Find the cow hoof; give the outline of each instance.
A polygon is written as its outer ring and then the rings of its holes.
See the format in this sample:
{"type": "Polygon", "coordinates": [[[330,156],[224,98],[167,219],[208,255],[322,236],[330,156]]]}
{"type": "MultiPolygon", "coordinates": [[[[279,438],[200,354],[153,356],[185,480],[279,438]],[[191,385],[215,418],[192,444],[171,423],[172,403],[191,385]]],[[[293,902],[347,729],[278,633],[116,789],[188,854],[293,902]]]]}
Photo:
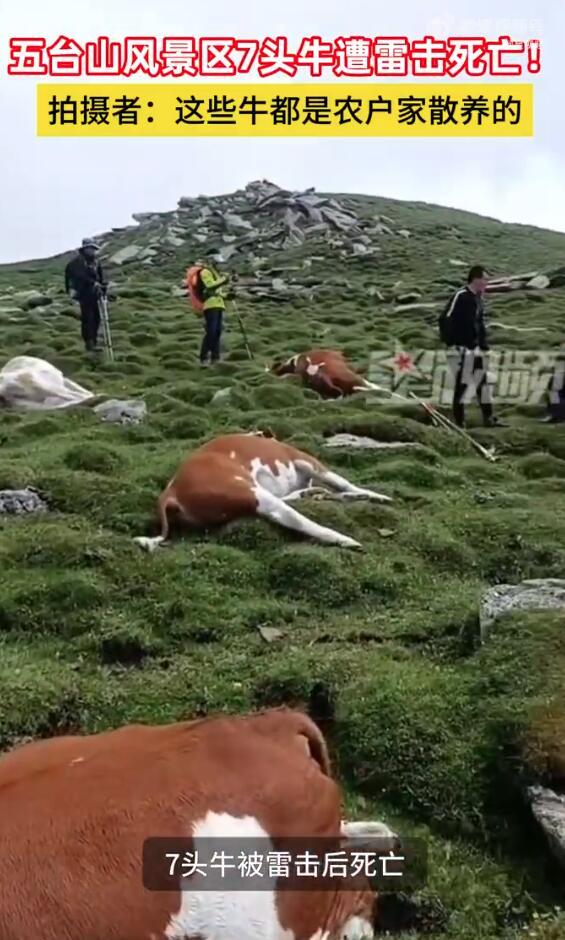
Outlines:
{"type": "Polygon", "coordinates": [[[364,551],[363,546],[358,542],[352,539],[347,539],[339,543],[342,547],[358,551],[364,551]]]}

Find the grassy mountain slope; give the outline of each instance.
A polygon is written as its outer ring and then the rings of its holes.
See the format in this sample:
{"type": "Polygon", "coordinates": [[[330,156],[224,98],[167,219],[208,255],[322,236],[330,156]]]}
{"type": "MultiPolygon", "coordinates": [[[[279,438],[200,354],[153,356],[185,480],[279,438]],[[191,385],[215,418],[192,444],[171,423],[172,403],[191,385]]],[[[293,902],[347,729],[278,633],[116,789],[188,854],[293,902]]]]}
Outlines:
{"type": "MultiPolygon", "coordinates": [[[[334,196],[362,219],[384,214],[411,235],[381,237],[376,255],[345,258],[323,238],[277,252],[261,251],[264,269],[282,277],[310,278],[314,295],[253,301],[244,288],[250,268],[244,258],[227,266],[243,275],[238,302],[256,357],[249,362],[233,316],[225,338],[226,358],[217,368],[202,373],[196,363],[201,326],[184,299],[171,293],[203,246],[188,232],[181,246],[162,245],[154,262],[110,267],[115,364],[93,361],[83,353],[76,314],[62,294],[62,271],[69,256],[0,267],[0,309],[19,290],[52,290],[52,304],[0,319],[0,364],[19,354],[40,355],[95,392],[147,401],[149,419],[138,427],[105,426],[88,410],[65,414],[0,414],[0,488],[34,485],[47,495],[53,511],[45,517],[0,521],[0,746],[8,747],[24,738],[79,729],[93,731],[131,721],[157,722],[221,711],[239,711],[275,703],[306,704],[327,732],[354,811],[388,818],[430,840],[429,892],[438,893],[452,914],[447,936],[464,940],[517,940],[527,929],[540,940],[565,937],[565,920],[543,912],[559,899],[560,886],[520,798],[522,783],[540,779],[562,784],[563,711],[564,618],[556,613],[514,616],[498,626],[486,647],[477,646],[479,599],[489,585],[534,577],[560,577],[565,569],[565,439],[562,428],[536,424],[540,408],[500,409],[512,425],[507,431],[476,431],[481,443],[496,443],[502,459],[489,465],[460,440],[432,428],[418,409],[355,401],[323,403],[293,382],[264,375],[265,361],[315,344],[340,348],[363,368],[372,349],[435,347],[437,313],[398,310],[397,295],[420,290],[424,302],[442,301],[464,271],[448,261],[485,262],[496,276],[563,265],[565,236],[527,226],[513,226],[447,208],[359,196],[334,196]],[[216,533],[186,536],[168,550],[148,558],[131,543],[132,536],[151,532],[156,497],[184,454],[217,433],[265,428],[315,454],[359,484],[372,484],[395,498],[390,507],[313,502],[302,507],[309,516],[360,539],[367,551],[361,555],[315,546],[257,521],[216,533]],[[422,445],[406,452],[328,451],[323,436],[345,430],[422,445]],[[284,636],[269,645],[258,632],[261,626],[277,627],[284,636]],[[211,406],[214,391],[232,385],[230,399],[211,406]]],[[[544,327],[540,335],[493,327],[492,343],[519,348],[554,347],[565,340],[565,288],[539,292],[515,291],[490,298],[490,317],[507,325],[544,327]]],[[[168,216],[105,238],[105,254],[154,241],[168,216]]]]}

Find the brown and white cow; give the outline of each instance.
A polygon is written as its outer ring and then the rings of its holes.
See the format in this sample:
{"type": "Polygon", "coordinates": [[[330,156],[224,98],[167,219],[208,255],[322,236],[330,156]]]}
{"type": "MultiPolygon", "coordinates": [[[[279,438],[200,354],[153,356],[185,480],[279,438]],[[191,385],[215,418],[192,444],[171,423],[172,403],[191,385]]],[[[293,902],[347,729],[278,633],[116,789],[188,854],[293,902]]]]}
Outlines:
{"type": "Polygon", "coordinates": [[[162,533],[155,538],[139,537],[134,540],[140,547],[152,551],[165,542],[169,535],[169,511],[176,511],[185,523],[196,528],[207,528],[228,523],[242,518],[257,516],[325,543],[351,548],[360,548],[360,542],[310,520],[287,504],[308,494],[314,484],[334,490],[343,498],[364,498],[385,502],[392,501],[389,497],[355,485],[327,468],[316,458],[288,444],[253,433],[222,436],[209,441],[186,458],[159,498],[158,509],[162,533]]]}
{"type": "Polygon", "coordinates": [[[338,351],[326,349],[315,349],[294,356],[284,361],[277,361],[270,367],[270,371],[277,376],[298,375],[305,384],[326,398],[337,398],[351,395],[357,392],[370,390],[376,387],[353,370],[342,353],[338,351]]]}
{"type": "Polygon", "coordinates": [[[218,840],[261,840],[265,856],[277,839],[331,839],[347,851],[361,836],[378,837],[383,854],[398,844],[396,836],[383,823],[344,823],[340,790],[333,778],[323,735],[309,717],[292,710],[276,709],[252,715],[206,719],[161,726],[134,725],[89,736],[66,736],[24,745],[0,758],[0,935],[3,940],[37,937],[46,940],[330,940],[372,937],[376,897],[367,880],[350,875],[319,888],[317,879],[307,891],[282,886],[276,879],[257,890],[202,890],[180,876],[158,891],[143,887],[142,866],[144,840],[151,838],[183,839],[190,848],[209,838],[229,856],[230,844],[218,840]]]}

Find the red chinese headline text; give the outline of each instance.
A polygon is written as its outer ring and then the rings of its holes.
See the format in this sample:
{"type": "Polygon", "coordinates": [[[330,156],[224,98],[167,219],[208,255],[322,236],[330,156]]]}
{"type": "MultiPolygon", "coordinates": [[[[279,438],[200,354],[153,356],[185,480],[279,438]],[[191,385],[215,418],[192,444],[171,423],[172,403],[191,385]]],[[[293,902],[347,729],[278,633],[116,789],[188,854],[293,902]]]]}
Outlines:
{"type": "Polygon", "coordinates": [[[42,37],[11,38],[9,45],[9,60],[7,70],[10,75],[86,76],[211,77],[249,75],[253,70],[261,79],[275,76],[346,77],[356,78],[418,76],[516,76],[540,72],[540,40],[516,41],[505,35],[493,41],[482,37],[454,37],[438,39],[428,35],[414,41],[402,36],[341,36],[329,42],[318,36],[305,37],[292,49],[289,40],[283,36],[254,39],[167,36],[160,39],[153,37],[127,37],[117,42],[106,36],[82,44],[66,36],[60,36],[52,42],[42,37]]]}

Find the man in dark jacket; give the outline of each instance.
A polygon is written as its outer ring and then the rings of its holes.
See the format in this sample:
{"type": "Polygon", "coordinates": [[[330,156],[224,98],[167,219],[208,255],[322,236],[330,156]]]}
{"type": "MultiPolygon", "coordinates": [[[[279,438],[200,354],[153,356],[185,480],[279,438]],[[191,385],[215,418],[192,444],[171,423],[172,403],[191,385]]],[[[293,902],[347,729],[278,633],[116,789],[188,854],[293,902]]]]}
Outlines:
{"type": "Polygon", "coordinates": [[[67,265],[65,271],[65,290],[80,304],[82,337],[87,351],[94,351],[97,347],[97,341],[100,319],[99,300],[106,295],[107,287],[100,263],[95,259],[99,247],[92,239],[83,239],[82,245],[77,254],[67,265]]]}
{"type": "Polygon", "coordinates": [[[472,267],[469,273],[466,286],[457,291],[442,314],[443,328],[443,337],[446,342],[448,361],[455,377],[453,404],[454,420],[458,426],[464,427],[465,419],[464,403],[474,391],[482,413],[483,422],[486,427],[499,427],[504,426],[493,414],[493,409],[488,381],[487,362],[488,345],[484,317],[483,295],[486,287],[488,276],[484,267],[477,265],[472,267]]]}

